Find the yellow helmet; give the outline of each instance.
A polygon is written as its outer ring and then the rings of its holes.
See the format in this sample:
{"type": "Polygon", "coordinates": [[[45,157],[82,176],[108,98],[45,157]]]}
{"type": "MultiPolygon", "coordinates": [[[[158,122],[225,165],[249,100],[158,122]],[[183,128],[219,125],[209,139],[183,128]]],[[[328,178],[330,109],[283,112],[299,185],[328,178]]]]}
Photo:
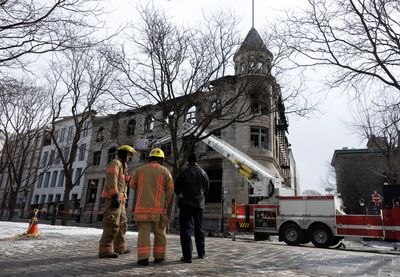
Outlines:
{"type": "Polygon", "coordinates": [[[128,145],[123,145],[119,147],[118,146],[117,151],[125,151],[132,154],[132,155],[136,154],[136,152],[134,148],[128,145]]]}
{"type": "Polygon", "coordinates": [[[164,160],[165,156],[163,150],[162,150],[159,148],[155,148],[153,149],[152,149],[149,155],[149,157],[156,157],[163,158],[164,160]]]}

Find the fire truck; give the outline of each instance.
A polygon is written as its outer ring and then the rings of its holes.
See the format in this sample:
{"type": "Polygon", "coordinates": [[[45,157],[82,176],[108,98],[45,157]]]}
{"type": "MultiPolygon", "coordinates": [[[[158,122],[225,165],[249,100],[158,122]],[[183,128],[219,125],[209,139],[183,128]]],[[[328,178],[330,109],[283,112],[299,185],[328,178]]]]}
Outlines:
{"type": "MultiPolygon", "coordinates": [[[[279,240],[294,246],[311,242],[317,247],[326,248],[337,245],[344,238],[350,237],[361,238],[371,238],[400,241],[400,203],[394,200],[400,199],[400,190],[387,185],[383,187],[383,193],[388,195],[379,215],[350,215],[343,212],[340,198],[333,195],[321,196],[296,196],[293,188],[285,187],[281,178],[273,176],[266,167],[226,142],[193,125],[187,124],[180,135],[194,134],[203,137],[202,141],[226,158],[230,160],[239,173],[246,179],[250,186],[252,192],[249,196],[258,200],[257,204],[250,204],[238,203],[232,199],[232,212],[228,230],[232,232],[253,232],[255,240],[262,240],[267,238],[271,235],[279,235],[279,240]],[[397,194],[392,192],[397,190],[397,194]]],[[[161,144],[169,140],[169,136],[157,140],[155,144],[161,144]]]]}

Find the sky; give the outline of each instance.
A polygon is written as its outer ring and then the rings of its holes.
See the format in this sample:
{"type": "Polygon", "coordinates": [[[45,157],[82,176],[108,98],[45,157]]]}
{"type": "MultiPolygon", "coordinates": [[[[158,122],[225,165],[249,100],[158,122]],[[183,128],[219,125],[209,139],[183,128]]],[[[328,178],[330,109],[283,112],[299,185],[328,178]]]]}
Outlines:
{"type": "MultiPolygon", "coordinates": [[[[362,148],[366,145],[349,129],[349,124],[352,119],[349,109],[347,96],[335,90],[318,97],[324,99],[318,107],[320,112],[304,118],[289,117],[289,140],[297,166],[301,190],[316,190],[324,193],[322,182],[326,175],[335,149],[349,148],[362,148]]],[[[210,13],[225,9],[232,11],[241,21],[241,34],[244,39],[252,24],[252,0],[154,0],[155,4],[162,8],[179,23],[187,25],[201,19],[203,13],[210,13]]],[[[261,32],[266,24],[279,20],[283,10],[305,8],[307,0],[281,0],[277,1],[267,0],[255,0],[254,24],[256,29],[261,32]]],[[[108,20],[117,26],[119,24],[123,25],[127,20],[138,21],[138,16],[136,12],[135,5],[139,3],[147,3],[147,1],[135,0],[107,0],[108,5],[113,11],[108,20]]],[[[321,91],[321,87],[314,83],[307,86],[312,91],[321,91]]]]}

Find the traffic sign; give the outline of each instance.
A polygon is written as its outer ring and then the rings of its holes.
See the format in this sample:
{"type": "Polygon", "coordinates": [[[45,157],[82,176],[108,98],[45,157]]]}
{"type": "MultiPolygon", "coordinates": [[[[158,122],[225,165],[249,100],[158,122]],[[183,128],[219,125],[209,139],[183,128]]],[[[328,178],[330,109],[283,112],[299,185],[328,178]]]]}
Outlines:
{"type": "Polygon", "coordinates": [[[381,202],[381,198],[380,194],[372,194],[372,202],[376,203],[380,203],[381,202]]]}

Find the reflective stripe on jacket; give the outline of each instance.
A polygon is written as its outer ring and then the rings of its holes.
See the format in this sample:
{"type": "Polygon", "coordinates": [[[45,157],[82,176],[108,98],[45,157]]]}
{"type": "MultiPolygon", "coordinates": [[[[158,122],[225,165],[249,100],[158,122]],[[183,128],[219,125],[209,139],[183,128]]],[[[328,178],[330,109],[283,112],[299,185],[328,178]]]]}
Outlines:
{"type": "Polygon", "coordinates": [[[171,209],[172,205],[174,190],[174,184],[169,170],[163,166],[155,162],[151,162],[137,168],[133,174],[133,176],[130,181],[130,186],[138,191],[134,213],[136,221],[159,221],[162,215],[166,215],[169,209],[171,209]]]}
{"type": "Polygon", "coordinates": [[[126,166],[125,169],[120,159],[116,158],[110,162],[107,166],[106,171],[106,177],[105,182],[104,189],[101,196],[110,200],[113,195],[118,194],[119,196],[119,200],[124,202],[127,198],[126,191],[126,176],[125,178],[126,166]]]}

